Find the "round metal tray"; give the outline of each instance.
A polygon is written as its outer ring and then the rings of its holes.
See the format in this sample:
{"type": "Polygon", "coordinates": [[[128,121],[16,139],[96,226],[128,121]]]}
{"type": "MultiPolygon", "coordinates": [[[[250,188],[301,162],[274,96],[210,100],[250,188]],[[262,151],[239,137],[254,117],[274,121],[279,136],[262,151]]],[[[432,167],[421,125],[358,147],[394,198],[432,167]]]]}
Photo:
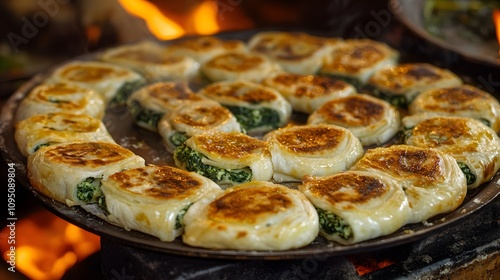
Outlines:
{"type": "MultiPolygon", "coordinates": [[[[30,185],[26,172],[26,158],[19,153],[14,138],[14,117],[18,105],[31,89],[43,81],[48,73],[44,73],[34,77],[17,90],[6,103],[0,115],[0,150],[5,162],[15,164],[17,180],[51,211],[69,222],[98,235],[114,239],[127,244],[154,251],[187,256],[228,259],[295,259],[321,255],[336,256],[345,255],[381,249],[412,242],[433,234],[474,212],[493,200],[500,192],[500,187],[497,182],[500,178],[499,173],[489,182],[469,192],[463,204],[454,211],[450,213],[434,217],[426,223],[410,224],[389,235],[352,245],[340,245],[327,240],[320,236],[308,246],[298,249],[282,251],[215,250],[191,247],[185,244],[178,238],[172,242],[163,242],[152,236],[135,231],[128,231],[113,225],[93,215],[79,207],[69,207],[38,192],[30,185]]],[[[173,165],[172,157],[164,148],[159,135],[139,128],[133,124],[132,118],[125,107],[109,108],[103,120],[111,134],[117,143],[131,150],[145,159],[147,163],[162,165],[173,165]]],[[[222,37],[246,40],[253,32],[243,32],[222,37]]],[[[78,59],[91,59],[96,56],[89,55],[78,59]]]]}

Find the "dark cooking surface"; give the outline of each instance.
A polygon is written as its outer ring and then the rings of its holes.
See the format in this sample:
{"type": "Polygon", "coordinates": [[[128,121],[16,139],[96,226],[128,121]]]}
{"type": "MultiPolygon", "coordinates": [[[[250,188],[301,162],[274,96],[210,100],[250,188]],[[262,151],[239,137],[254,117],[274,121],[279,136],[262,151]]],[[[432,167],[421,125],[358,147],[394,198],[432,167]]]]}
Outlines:
{"type": "MultiPolygon", "coordinates": [[[[55,201],[35,191],[30,185],[26,176],[26,160],[17,150],[13,135],[13,117],[19,103],[29,90],[41,82],[44,78],[44,74],[36,76],[18,90],[6,103],[0,116],[0,149],[4,158],[7,163],[16,163],[16,178],[38,199],[49,209],[64,219],[98,235],[134,246],[159,252],[188,256],[233,259],[294,259],[322,255],[337,256],[382,249],[412,242],[437,233],[481,208],[493,200],[500,193],[500,186],[496,183],[500,178],[498,173],[491,182],[469,192],[463,204],[457,209],[451,213],[438,216],[425,223],[408,225],[390,235],[357,244],[346,246],[337,245],[319,237],[311,244],[303,248],[284,251],[247,251],[225,250],[212,250],[187,246],[178,238],[173,242],[162,242],[154,237],[134,231],[128,231],[110,224],[77,207],[70,208],[64,204],[55,201]]],[[[140,129],[133,124],[132,119],[125,108],[107,109],[104,121],[113,137],[118,143],[145,158],[147,163],[158,164],[172,164],[171,157],[163,146],[159,135],[140,129]]],[[[254,31],[246,32],[226,33],[220,36],[226,38],[247,39],[254,31]]],[[[92,58],[91,54],[81,58],[86,59],[92,58]]]]}

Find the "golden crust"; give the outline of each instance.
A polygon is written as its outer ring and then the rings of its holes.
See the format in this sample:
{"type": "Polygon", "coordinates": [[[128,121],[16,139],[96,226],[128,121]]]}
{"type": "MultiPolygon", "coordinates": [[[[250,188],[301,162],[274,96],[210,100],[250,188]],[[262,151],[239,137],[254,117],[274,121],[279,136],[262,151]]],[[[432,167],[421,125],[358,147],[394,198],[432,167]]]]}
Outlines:
{"type": "Polygon", "coordinates": [[[263,153],[267,153],[267,144],[266,142],[238,132],[220,132],[214,131],[212,132],[206,133],[195,136],[192,138],[197,148],[204,152],[211,154],[216,154],[219,158],[237,159],[241,159],[250,157],[254,157],[263,153]]]}
{"type": "Polygon", "coordinates": [[[446,82],[446,85],[451,84],[460,85],[461,81],[456,75],[449,71],[427,63],[404,63],[396,66],[388,67],[380,70],[371,77],[369,83],[378,87],[389,90],[395,93],[405,91],[415,87],[421,87],[430,86],[434,84],[437,85],[442,82],[446,82]]]}
{"type": "Polygon", "coordinates": [[[230,111],[224,107],[220,106],[199,106],[193,105],[190,110],[182,112],[176,113],[174,118],[172,118],[171,122],[177,124],[181,123],[187,125],[201,128],[206,127],[213,127],[219,124],[223,123],[232,118],[232,115],[230,111]]]}
{"type": "Polygon", "coordinates": [[[254,55],[247,53],[226,53],[217,56],[207,62],[204,66],[205,68],[214,69],[219,69],[227,71],[236,72],[243,72],[248,71],[254,69],[258,67],[265,62],[264,58],[259,55],[254,55]]]}
{"type": "Polygon", "coordinates": [[[363,157],[358,161],[354,167],[356,169],[362,169],[371,168],[395,174],[399,178],[404,178],[408,180],[415,180],[415,182],[422,182],[418,185],[432,187],[435,181],[441,181],[447,174],[443,174],[443,160],[436,150],[421,148],[405,145],[395,145],[385,148],[377,148],[368,150],[363,157]]]}
{"type": "Polygon", "coordinates": [[[327,123],[339,123],[350,126],[368,126],[382,120],[385,115],[386,107],[379,99],[357,94],[350,96],[332,100],[326,103],[317,110],[317,114],[321,114],[327,123]]]}
{"type": "Polygon", "coordinates": [[[116,182],[116,186],[121,189],[128,192],[160,200],[179,199],[185,199],[197,193],[205,183],[198,178],[192,176],[189,172],[168,166],[148,166],[115,173],[109,176],[108,181],[112,180],[116,182]],[[142,188],[145,184],[148,188],[142,188]]]}
{"type": "Polygon", "coordinates": [[[311,194],[320,197],[324,197],[329,203],[334,204],[345,202],[350,202],[360,204],[364,203],[370,200],[381,196],[388,191],[388,186],[377,177],[363,175],[351,172],[352,173],[340,173],[334,176],[323,178],[325,179],[313,180],[307,181],[307,187],[311,194]],[[347,192],[337,192],[347,186],[353,191],[347,192]]]}
{"type": "Polygon", "coordinates": [[[346,137],[346,131],[342,129],[338,129],[332,126],[316,125],[312,126],[304,126],[290,127],[285,130],[280,130],[276,131],[276,141],[285,148],[299,154],[308,154],[320,152],[327,150],[332,150],[338,148],[339,144],[343,143],[343,139],[346,137]]]}
{"type": "Polygon", "coordinates": [[[60,145],[49,147],[45,154],[46,159],[49,161],[62,163],[68,165],[74,166],[96,167],[115,163],[125,159],[134,155],[131,151],[113,143],[97,142],[77,142],[73,143],[69,143],[65,145],[60,145]]]}
{"type": "Polygon", "coordinates": [[[242,101],[253,104],[265,102],[273,101],[277,99],[276,92],[269,90],[264,87],[251,85],[247,82],[241,81],[227,83],[229,82],[216,83],[209,85],[203,89],[203,93],[209,97],[212,96],[218,98],[226,98],[230,99],[234,101],[242,101]]]}
{"type": "Polygon", "coordinates": [[[177,49],[184,50],[189,50],[197,52],[202,52],[211,51],[215,49],[221,49],[225,51],[234,51],[243,49],[243,44],[241,41],[233,40],[221,40],[215,37],[209,36],[205,36],[189,39],[187,39],[175,42],[168,46],[168,48],[173,50],[177,49]]]}
{"type": "Polygon", "coordinates": [[[231,192],[229,192],[210,203],[208,207],[208,217],[216,221],[242,222],[245,223],[256,223],[260,217],[270,214],[276,214],[283,211],[288,208],[293,207],[293,202],[281,188],[262,186],[257,188],[240,188],[231,192]]]}
{"type": "Polygon", "coordinates": [[[261,33],[256,35],[256,40],[252,42],[252,50],[272,57],[278,60],[293,61],[301,61],[316,54],[320,50],[325,47],[326,41],[323,39],[299,32],[293,32],[289,33],[283,32],[278,33],[274,32],[270,32],[268,33],[261,33]]]}
{"type": "Polygon", "coordinates": [[[103,80],[105,78],[126,76],[130,73],[124,69],[116,69],[111,67],[107,67],[103,65],[99,66],[93,65],[72,65],[65,68],[61,73],[61,77],[62,77],[70,81],[79,82],[95,82],[103,80]]]}
{"type": "Polygon", "coordinates": [[[182,83],[166,82],[160,82],[151,85],[145,88],[149,93],[149,95],[153,98],[164,101],[165,103],[169,103],[169,101],[173,99],[178,100],[191,100],[196,101],[203,100],[199,96],[193,93],[191,89],[182,83]]]}
{"type": "Polygon", "coordinates": [[[358,40],[346,40],[334,48],[323,67],[321,71],[327,73],[357,74],[368,69],[389,58],[396,57],[397,53],[386,45],[382,43],[371,40],[360,39],[358,40]]]}
{"type": "Polygon", "coordinates": [[[284,86],[291,87],[298,85],[297,89],[294,92],[295,96],[300,97],[306,97],[313,98],[324,95],[329,94],[333,91],[338,91],[345,90],[349,85],[344,82],[340,80],[324,76],[307,75],[303,75],[291,73],[281,73],[268,80],[265,80],[265,84],[269,86],[273,86],[273,84],[276,84],[284,86]]]}

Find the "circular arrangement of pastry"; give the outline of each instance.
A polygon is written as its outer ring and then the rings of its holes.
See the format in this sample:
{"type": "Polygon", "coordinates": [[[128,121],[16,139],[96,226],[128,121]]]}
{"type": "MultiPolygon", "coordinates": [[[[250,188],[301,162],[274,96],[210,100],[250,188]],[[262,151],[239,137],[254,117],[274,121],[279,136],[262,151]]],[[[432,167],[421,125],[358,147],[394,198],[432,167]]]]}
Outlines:
{"type": "Polygon", "coordinates": [[[336,246],[353,244],[392,234],[408,224],[425,222],[439,214],[452,212],[460,206],[468,191],[490,180],[500,167],[498,101],[488,93],[467,85],[454,73],[427,63],[398,63],[399,53],[384,43],[365,39],[324,38],[295,32],[260,32],[247,41],[224,40],[209,36],[184,39],[166,44],[140,43],[108,49],[95,61],[73,61],[59,66],[39,85],[27,92],[16,113],[15,140],[21,154],[27,157],[27,174],[31,186],[42,194],[69,206],[77,205],[108,222],[128,230],[140,231],[167,243],[179,239],[187,245],[201,248],[239,250],[288,250],[308,246],[320,234],[336,246]],[[148,148],[147,140],[129,144],[113,139],[115,131],[105,129],[111,120],[128,122],[147,137],[153,135],[166,151],[160,155],[169,158],[170,165],[161,166],[145,160],[138,147],[148,148]],[[115,119],[106,116],[116,112],[123,114],[115,119]]]}

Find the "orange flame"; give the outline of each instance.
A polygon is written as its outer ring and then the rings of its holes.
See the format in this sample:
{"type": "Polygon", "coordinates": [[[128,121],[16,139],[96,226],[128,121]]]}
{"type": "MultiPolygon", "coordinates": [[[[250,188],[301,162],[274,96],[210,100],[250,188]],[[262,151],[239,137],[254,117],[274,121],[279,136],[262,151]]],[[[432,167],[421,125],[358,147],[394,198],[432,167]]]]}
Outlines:
{"type": "MultiPolygon", "coordinates": [[[[31,279],[60,279],[69,268],[79,261],[98,251],[100,247],[99,237],[75,226],[53,215],[47,211],[43,210],[17,221],[15,229],[15,270],[19,271],[31,279]]],[[[6,227],[1,232],[2,239],[0,245],[4,259],[8,262],[10,258],[12,244],[8,244],[4,237],[12,235],[11,229],[6,227]]]]}
{"type": "Polygon", "coordinates": [[[180,27],[177,23],[165,17],[157,7],[151,3],[147,1],[143,0],[117,0],[127,12],[131,14],[139,17],[145,20],[146,24],[151,32],[155,36],[159,39],[165,40],[172,39],[179,37],[185,34],[184,29],[180,27]]]}
{"type": "MultiPolygon", "coordinates": [[[[500,10],[494,10],[493,13],[493,19],[496,29],[496,36],[499,43],[500,45],[500,10]]],[[[499,57],[500,55],[500,49],[499,51],[499,57]]]]}
{"type": "Polygon", "coordinates": [[[200,3],[194,10],[183,19],[183,23],[179,23],[164,15],[160,9],[152,3],[145,0],[118,0],[122,7],[129,13],[143,19],[151,32],[154,36],[161,40],[167,40],[177,38],[187,34],[195,34],[208,35],[216,33],[221,30],[220,29],[217,19],[218,12],[217,1],[205,0],[200,3]]]}

